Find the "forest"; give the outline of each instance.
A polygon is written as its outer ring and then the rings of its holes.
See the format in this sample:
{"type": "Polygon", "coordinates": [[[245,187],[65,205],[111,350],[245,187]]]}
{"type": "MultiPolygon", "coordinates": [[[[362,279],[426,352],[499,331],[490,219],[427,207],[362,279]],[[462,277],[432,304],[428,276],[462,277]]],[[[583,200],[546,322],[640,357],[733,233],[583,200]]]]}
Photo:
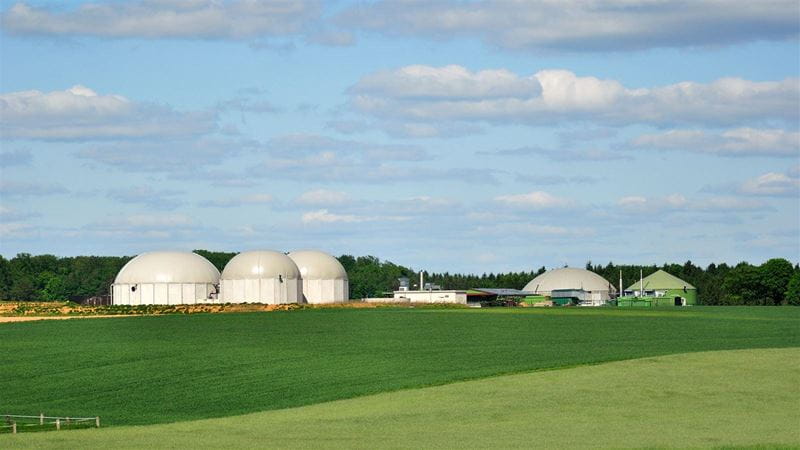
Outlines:
{"type": "MultiPolygon", "coordinates": [[[[724,263],[699,266],[689,261],[683,264],[645,265],[617,265],[610,262],[605,265],[595,265],[588,261],[585,268],[599,274],[616,287],[619,283],[619,275],[622,270],[624,288],[639,279],[640,269],[645,276],[662,269],[694,285],[698,290],[698,303],[706,305],[800,305],[800,267],[782,258],[775,258],[758,265],[741,262],[733,266],[724,263]]],[[[0,300],[33,301],[80,301],[90,296],[107,295],[117,273],[132,257],[94,256],[59,257],[52,255],[35,255],[21,253],[10,259],[0,256],[0,300]]],[[[342,255],[338,258],[348,273],[351,299],[389,295],[398,285],[398,277],[408,277],[414,282],[419,273],[412,268],[403,266],[371,256],[342,255]]],[[[545,266],[535,270],[518,272],[473,274],[441,273],[425,273],[425,281],[440,285],[443,289],[504,288],[522,289],[532,278],[545,271],[545,266]]],[[[194,250],[205,257],[221,271],[225,265],[236,253],[194,250]]]]}

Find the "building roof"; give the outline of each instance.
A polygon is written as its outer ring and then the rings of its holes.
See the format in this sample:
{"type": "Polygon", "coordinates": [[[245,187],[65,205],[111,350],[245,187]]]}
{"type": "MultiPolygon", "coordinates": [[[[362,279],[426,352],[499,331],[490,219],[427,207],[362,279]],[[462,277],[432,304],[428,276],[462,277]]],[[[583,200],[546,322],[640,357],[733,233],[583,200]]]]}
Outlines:
{"type": "Polygon", "coordinates": [[[224,280],[247,279],[268,279],[273,278],[296,279],[300,279],[300,272],[295,262],[286,255],[280,252],[269,250],[258,250],[256,251],[249,251],[240,253],[232,258],[225,267],[220,278],[224,280]]]}
{"type": "Polygon", "coordinates": [[[477,291],[488,294],[500,296],[527,296],[531,293],[515,289],[501,288],[474,288],[470,291],[477,291]]]}
{"type": "MultiPolygon", "coordinates": [[[[641,280],[645,290],[683,289],[685,287],[688,289],[696,289],[694,286],[683,280],[668,273],[668,272],[659,269],[659,270],[652,274],[645,277],[641,280]]],[[[640,281],[638,280],[625,290],[629,291],[636,291],[640,289],[640,281]]]]}
{"type": "Polygon", "coordinates": [[[181,283],[208,283],[215,284],[219,282],[220,273],[209,261],[200,255],[188,252],[171,251],[144,252],[129,261],[119,272],[113,283],[118,284],[181,283]]]}
{"type": "Polygon", "coordinates": [[[544,273],[536,277],[527,284],[523,289],[524,291],[535,294],[545,294],[557,289],[582,289],[586,291],[599,291],[616,292],[615,287],[605,279],[599,275],[586,269],[565,267],[551,270],[544,273]]]}
{"type": "Polygon", "coordinates": [[[340,262],[333,256],[321,251],[313,250],[302,250],[288,253],[288,257],[294,261],[298,268],[303,279],[310,280],[347,280],[348,278],[346,271],[340,262]]]}

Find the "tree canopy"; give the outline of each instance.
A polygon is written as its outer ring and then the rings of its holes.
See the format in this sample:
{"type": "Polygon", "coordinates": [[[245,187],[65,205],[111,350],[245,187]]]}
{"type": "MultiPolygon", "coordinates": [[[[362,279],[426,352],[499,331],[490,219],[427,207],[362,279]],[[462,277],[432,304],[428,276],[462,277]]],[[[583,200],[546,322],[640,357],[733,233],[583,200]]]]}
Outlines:
{"type": "MultiPolygon", "coordinates": [[[[661,268],[697,287],[699,303],[709,305],[800,305],[800,268],[783,258],[773,258],[758,266],[743,262],[732,267],[725,264],[711,264],[704,268],[689,261],[683,264],[666,263],[660,266],[616,265],[610,262],[605,265],[586,264],[586,268],[599,274],[615,286],[619,284],[619,275],[621,270],[624,284],[639,279],[640,269],[645,277],[661,268]]],[[[95,256],[59,257],[52,255],[34,255],[21,253],[10,259],[0,256],[0,300],[39,301],[79,300],[96,295],[107,295],[117,273],[132,257],[95,256]]],[[[399,265],[371,256],[342,255],[338,258],[348,273],[351,298],[378,297],[389,293],[398,288],[398,277],[409,277],[413,286],[420,272],[412,268],[399,265]]],[[[443,289],[504,288],[522,289],[531,279],[545,271],[544,267],[535,270],[503,273],[463,274],[446,272],[440,273],[425,273],[425,281],[440,285],[443,289]]],[[[221,271],[236,252],[218,252],[199,249],[194,251],[205,257],[221,271]]]]}

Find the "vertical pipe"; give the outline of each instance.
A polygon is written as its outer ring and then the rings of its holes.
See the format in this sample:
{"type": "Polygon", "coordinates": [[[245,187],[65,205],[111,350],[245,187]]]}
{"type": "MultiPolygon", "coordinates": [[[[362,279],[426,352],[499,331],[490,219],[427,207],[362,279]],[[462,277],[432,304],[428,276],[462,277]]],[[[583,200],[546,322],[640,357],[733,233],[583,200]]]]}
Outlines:
{"type": "Polygon", "coordinates": [[[17,426],[16,422],[12,422],[12,434],[17,434],[17,426]]]}
{"type": "Polygon", "coordinates": [[[423,271],[420,271],[420,275],[419,290],[422,291],[424,290],[424,278],[423,271]]]}
{"type": "Polygon", "coordinates": [[[95,423],[97,429],[98,428],[100,427],[100,418],[98,415],[95,419],[95,423]]]}
{"type": "Polygon", "coordinates": [[[643,273],[641,268],[640,270],[640,297],[644,297],[643,282],[643,273]]]}
{"type": "Polygon", "coordinates": [[[44,423],[44,416],[43,412],[40,412],[40,425],[43,425],[44,423]]]}
{"type": "Polygon", "coordinates": [[[59,430],[61,429],[60,419],[56,419],[55,425],[56,423],[56,429],[59,430]]]}

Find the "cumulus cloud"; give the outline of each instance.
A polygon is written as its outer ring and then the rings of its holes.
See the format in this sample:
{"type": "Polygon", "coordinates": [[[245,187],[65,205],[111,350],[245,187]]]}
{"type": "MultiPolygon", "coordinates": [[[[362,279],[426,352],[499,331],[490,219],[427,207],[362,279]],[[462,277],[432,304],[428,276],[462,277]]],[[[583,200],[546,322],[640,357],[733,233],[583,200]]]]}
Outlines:
{"type": "Polygon", "coordinates": [[[213,0],[140,0],[129,2],[84,3],[76,8],[35,7],[23,2],[14,4],[2,16],[2,25],[6,32],[19,35],[39,35],[62,36],[69,35],[117,38],[139,38],[232,39],[236,40],[288,36],[303,32],[308,26],[319,18],[321,11],[319,1],[297,0],[235,0],[222,2],[213,0]]]}
{"type": "Polygon", "coordinates": [[[800,157],[800,133],[778,129],[738,128],[719,132],[700,130],[671,130],[663,133],[642,135],[630,141],[629,146],[636,149],[649,150],[675,150],[735,157],[761,156],[784,157],[800,157]]]}
{"type": "Polygon", "coordinates": [[[344,223],[349,224],[367,222],[402,222],[410,220],[408,217],[395,215],[383,215],[379,216],[375,215],[342,214],[329,212],[329,209],[318,209],[320,210],[310,211],[302,214],[301,219],[302,223],[307,224],[329,224],[344,223]]]}
{"type": "Polygon", "coordinates": [[[310,211],[303,214],[301,219],[303,223],[309,224],[310,223],[351,223],[369,221],[373,221],[377,219],[374,217],[365,217],[347,214],[340,214],[330,213],[326,208],[314,211],[310,211]]]}
{"type": "Polygon", "coordinates": [[[781,0],[757,2],[706,0],[667,2],[655,0],[617,0],[598,2],[553,0],[525,1],[489,0],[467,2],[454,0],[430,1],[419,0],[383,1],[359,4],[346,9],[337,19],[340,24],[390,35],[451,39],[455,37],[474,37],[501,48],[522,50],[547,49],[584,52],[616,50],[641,50],[660,47],[685,47],[733,44],[761,40],[779,40],[795,38],[800,32],[797,17],[797,3],[791,0],[781,0]]]}
{"type": "Polygon", "coordinates": [[[769,172],[745,181],[738,187],[737,191],[742,194],[755,196],[778,197],[788,197],[800,199],[800,175],[795,171],[790,171],[786,173],[769,172]]]}
{"type": "Polygon", "coordinates": [[[184,193],[184,191],[164,189],[157,190],[149,186],[135,186],[135,187],[111,189],[107,193],[107,197],[118,202],[128,204],[141,204],[155,209],[172,210],[182,205],[184,202],[174,197],[184,193]]]}
{"type": "Polygon", "coordinates": [[[473,72],[457,66],[433,67],[410,66],[391,71],[384,71],[366,76],[349,89],[350,104],[356,111],[384,120],[429,124],[456,122],[483,122],[509,124],[543,125],[574,121],[584,121],[612,125],[647,124],[661,126],[684,123],[722,125],[750,122],[781,121],[794,124],[800,119],[800,80],[791,78],[780,81],[755,82],[738,78],[722,78],[710,83],[685,82],[650,88],[629,88],[614,80],[604,80],[589,76],[583,77],[566,70],[542,70],[527,78],[504,71],[473,72]],[[494,75],[480,75],[489,72],[494,75]]]}
{"type": "Polygon", "coordinates": [[[214,114],[206,112],[180,112],[163,105],[134,102],[122,96],[113,94],[103,95],[83,86],[77,85],[63,91],[43,92],[36,90],[13,92],[0,95],[0,135],[5,139],[26,139],[61,140],[168,137],[176,137],[198,135],[212,131],[216,127],[214,114]]]}
{"type": "Polygon", "coordinates": [[[549,209],[571,207],[574,203],[572,200],[555,196],[543,191],[534,191],[529,193],[498,196],[494,198],[494,201],[503,205],[537,210],[542,209],[549,209]]]}

